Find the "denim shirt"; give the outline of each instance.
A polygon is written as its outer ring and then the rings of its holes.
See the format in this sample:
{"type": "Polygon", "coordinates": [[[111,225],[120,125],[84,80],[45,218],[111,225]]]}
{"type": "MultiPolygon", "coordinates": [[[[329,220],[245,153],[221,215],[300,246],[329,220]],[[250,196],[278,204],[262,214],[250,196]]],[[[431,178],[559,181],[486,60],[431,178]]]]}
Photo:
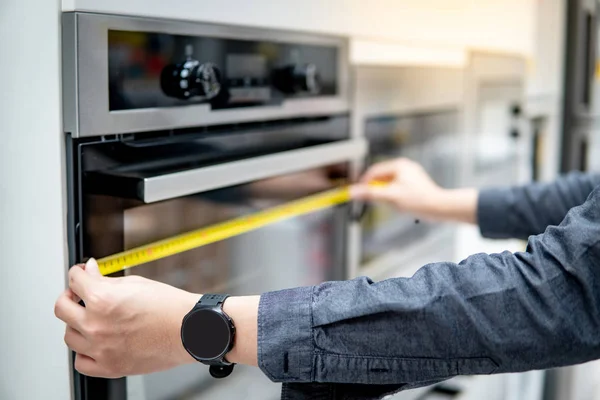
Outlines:
{"type": "Polygon", "coordinates": [[[374,282],[366,277],[267,293],[261,296],[258,320],[258,359],[261,370],[273,381],[283,382],[282,400],[316,399],[321,400],[377,399],[402,390],[429,385],[459,375],[506,373],[571,365],[600,358],[600,189],[600,175],[572,173],[550,184],[533,184],[521,187],[483,190],[479,196],[477,215],[482,235],[491,238],[529,238],[526,252],[516,253],[476,254],[457,264],[448,262],[425,265],[412,278],[397,278],[374,282]]]}

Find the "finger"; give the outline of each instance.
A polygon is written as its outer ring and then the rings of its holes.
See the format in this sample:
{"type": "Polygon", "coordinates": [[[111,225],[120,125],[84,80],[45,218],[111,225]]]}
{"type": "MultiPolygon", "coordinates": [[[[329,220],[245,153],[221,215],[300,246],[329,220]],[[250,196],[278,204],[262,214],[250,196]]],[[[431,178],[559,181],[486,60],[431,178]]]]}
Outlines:
{"type": "Polygon", "coordinates": [[[361,178],[360,181],[366,183],[377,180],[380,181],[388,181],[394,178],[396,174],[397,170],[395,160],[391,160],[376,164],[369,168],[361,178]]]}
{"type": "Polygon", "coordinates": [[[77,353],[75,356],[74,368],[80,373],[87,376],[96,377],[106,377],[100,365],[92,358],[84,354],[77,353]]]}
{"type": "Polygon", "coordinates": [[[84,302],[88,299],[90,291],[98,279],[98,277],[86,271],[79,266],[72,266],[69,271],[69,286],[74,293],[81,298],[84,302]]]}
{"type": "Polygon", "coordinates": [[[64,338],[65,343],[70,349],[79,354],[88,355],[91,347],[87,339],[78,331],[67,325],[67,327],[64,338]]]}
{"type": "Polygon", "coordinates": [[[394,202],[396,197],[395,193],[391,187],[387,187],[375,186],[364,184],[358,184],[353,186],[352,185],[350,192],[351,196],[354,200],[375,201],[394,202]]]}
{"type": "Polygon", "coordinates": [[[75,303],[79,303],[81,300],[69,287],[66,291],[66,295],[74,301],[75,303]]]}
{"type": "Polygon", "coordinates": [[[71,293],[67,290],[56,300],[54,312],[56,317],[63,321],[68,325],[80,331],[81,329],[82,323],[85,317],[85,309],[74,300],[71,293]]]}
{"type": "Polygon", "coordinates": [[[99,277],[103,277],[99,269],[98,263],[97,262],[94,258],[90,258],[85,265],[85,269],[86,271],[87,272],[93,276],[99,277]]]}

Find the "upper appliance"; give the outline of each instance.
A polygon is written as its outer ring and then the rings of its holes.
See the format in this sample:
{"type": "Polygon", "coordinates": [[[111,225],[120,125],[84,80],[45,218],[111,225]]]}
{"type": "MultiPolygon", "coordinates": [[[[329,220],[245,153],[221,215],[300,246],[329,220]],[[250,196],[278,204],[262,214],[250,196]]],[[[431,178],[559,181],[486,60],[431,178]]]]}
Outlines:
{"type": "MultiPolygon", "coordinates": [[[[93,256],[99,258],[164,238],[245,216],[352,182],[356,164],[366,155],[366,141],[351,137],[347,81],[348,72],[347,43],[343,38],[257,29],[127,17],[75,13],[64,15],[64,124],[67,154],[69,260],[71,266],[93,256]]],[[[273,290],[347,278],[348,231],[353,219],[349,203],[294,217],[222,241],[122,271],[115,275],[141,275],[196,293],[258,294],[273,290]]],[[[281,386],[271,382],[258,369],[240,366],[224,381],[210,377],[206,365],[192,364],[159,373],[115,379],[95,379],[73,372],[75,400],[153,400],[235,398],[268,400],[280,398],[281,386]]]]}
{"type": "Polygon", "coordinates": [[[310,115],[326,115],[348,111],[347,68],[347,42],[344,38],[207,24],[81,13],[64,13],[63,20],[64,129],[75,137],[83,137],[226,123],[238,123],[262,119],[276,119],[310,115]]]}

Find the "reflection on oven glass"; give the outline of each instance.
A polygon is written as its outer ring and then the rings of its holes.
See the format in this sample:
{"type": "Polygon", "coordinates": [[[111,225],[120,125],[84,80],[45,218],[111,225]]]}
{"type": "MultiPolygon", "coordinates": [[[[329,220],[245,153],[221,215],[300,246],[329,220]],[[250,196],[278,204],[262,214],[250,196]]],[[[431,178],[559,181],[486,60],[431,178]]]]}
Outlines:
{"type": "MultiPolygon", "coordinates": [[[[254,294],[291,287],[317,284],[328,280],[343,279],[340,243],[341,227],[346,226],[349,214],[344,206],[323,210],[281,221],[251,232],[127,270],[127,275],[139,275],[156,280],[196,293],[228,293],[234,295],[254,294]]],[[[252,213],[333,188],[346,182],[347,165],[338,165],[268,179],[236,187],[227,188],[183,198],[129,208],[124,213],[124,243],[126,249],[252,213]]],[[[217,381],[209,376],[207,367],[199,364],[183,366],[172,370],[129,379],[128,387],[139,396],[131,396],[132,400],[199,400],[219,398],[236,399],[277,400],[280,394],[280,386],[272,383],[258,369],[237,366],[231,378],[217,381]]]]}
{"type": "MultiPolygon", "coordinates": [[[[369,141],[370,154],[367,161],[369,165],[401,157],[405,157],[420,163],[423,167],[439,185],[449,188],[456,186],[458,181],[460,164],[460,151],[457,136],[459,131],[457,110],[450,109],[406,115],[394,115],[370,118],[366,124],[366,135],[369,141]]],[[[393,249],[403,248],[423,239],[439,225],[416,220],[411,216],[399,213],[392,207],[378,204],[369,206],[362,219],[362,262],[367,263],[383,255],[393,249]]]]}

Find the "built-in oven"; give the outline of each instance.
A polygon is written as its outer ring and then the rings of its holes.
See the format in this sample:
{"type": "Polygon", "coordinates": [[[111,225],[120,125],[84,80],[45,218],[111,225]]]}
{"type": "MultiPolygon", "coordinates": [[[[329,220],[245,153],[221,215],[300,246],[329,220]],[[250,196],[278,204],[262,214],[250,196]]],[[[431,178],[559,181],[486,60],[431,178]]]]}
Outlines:
{"type": "MultiPolygon", "coordinates": [[[[463,167],[462,146],[464,87],[464,68],[456,66],[411,65],[394,67],[359,66],[354,68],[354,102],[353,127],[356,136],[366,139],[370,148],[359,169],[365,170],[376,163],[402,157],[410,159],[422,165],[438,184],[448,188],[458,187],[463,167]]],[[[410,276],[423,265],[437,261],[454,261],[454,225],[417,220],[411,215],[400,213],[391,206],[372,203],[363,205],[356,204],[358,218],[351,231],[352,248],[350,270],[352,276],[365,275],[377,280],[400,276],[410,276]]]]}
{"type": "MultiPolygon", "coordinates": [[[[460,178],[461,155],[460,148],[460,110],[456,108],[441,108],[404,114],[372,116],[366,120],[365,135],[369,144],[369,151],[366,161],[366,168],[376,163],[404,157],[419,162],[436,183],[445,188],[453,188],[457,186],[460,178]]],[[[371,204],[366,207],[361,219],[361,255],[360,264],[364,272],[382,277],[400,273],[399,269],[406,273],[411,272],[428,262],[453,260],[454,254],[453,229],[446,224],[417,219],[411,215],[400,213],[391,205],[381,204],[371,204]],[[409,264],[415,264],[412,269],[409,264]]]]}
{"type": "MultiPolygon", "coordinates": [[[[349,183],[356,165],[366,154],[366,141],[351,137],[347,83],[347,44],[343,38],[204,24],[74,13],[64,15],[64,122],[67,140],[69,253],[71,265],[91,257],[99,258],[162,239],[268,209],[349,183]]],[[[235,295],[252,294],[346,278],[348,231],[353,215],[347,203],[290,218],[204,246],[121,271],[115,275],[140,275],[197,293],[217,292],[235,295]]],[[[259,399],[279,399],[280,387],[267,379],[258,369],[239,366],[228,380],[211,379],[207,368],[199,363],[149,375],[110,380],[85,377],[73,370],[74,398],[84,400],[259,399]]]]}

